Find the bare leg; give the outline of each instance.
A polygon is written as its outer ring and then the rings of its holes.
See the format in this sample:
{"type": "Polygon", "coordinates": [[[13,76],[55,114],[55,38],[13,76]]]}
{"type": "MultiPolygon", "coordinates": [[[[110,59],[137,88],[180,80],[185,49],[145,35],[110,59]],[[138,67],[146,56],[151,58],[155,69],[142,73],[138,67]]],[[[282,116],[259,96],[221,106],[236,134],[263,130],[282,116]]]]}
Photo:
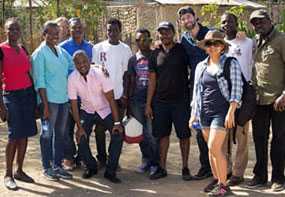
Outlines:
{"type": "Polygon", "coordinates": [[[8,176],[8,177],[12,177],[13,175],[13,163],[16,151],[16,140],[9,139],[9,140],[6,146],[6,172],[5,177],[8,176]]]}
{"type": "MultiPolygon", "coordinates": [[[[215,165],[213,156],[209,150],[209,160],[212,172],[214,179],[218,179],[218,177],[217,170],[215,165]]],[[[210,129],[203,129],[202,134],[203,132],[203,136],[205,140],[208,144],[209,140],[210,132],[210,129]]]]}
{"type": "MultiPolygon", "coordinates": [[[[216,170],[216,172],[215,172],[217,175],[219,183],[221,183],[224,185],[226,185],[227,175],[227,161],[224,153],[222,147],[227,134],[224,129],[212,129],[210,133],[208,144],[210,153],[212,158],[213,158],[213,165],[214,163],[212,170],[216,170]]],[[[212,168],[212,164],[211,162],[211,166],[212,168]]]]}
{"type": "Polygon", "coordinates": [[[25,139],[21,139],[17,140],[17,168],[18,166],[17,172],[23,172],[23,164],[26,152],[27,146],[27,140],[28,142],[27,138],[23,138],[25,139]]]}
{"type": "Polygon", "coordinates": [[[169,143],[169,136],[167,136],[160,139],[160,166],[164,169],[166,169],[167,151],[168,153],[169,143]]]}
{"type": "Polygon", "coordinates": [[[184,139],[180,139],[180,147],[182,159],[183,164],[183,168],[188,168],[188,162],[190,147],[190,139],[188,138],[184,139]]]}

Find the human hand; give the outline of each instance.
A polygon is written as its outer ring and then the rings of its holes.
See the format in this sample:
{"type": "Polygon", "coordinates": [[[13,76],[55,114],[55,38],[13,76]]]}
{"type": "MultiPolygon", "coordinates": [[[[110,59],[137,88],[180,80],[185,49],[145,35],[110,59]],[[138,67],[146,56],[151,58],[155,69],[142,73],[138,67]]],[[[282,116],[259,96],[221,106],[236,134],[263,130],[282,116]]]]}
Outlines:
{"type": "Polygon", "coordinates": [[[44,105],[43,114],[43,119],[49,119],[50,114],[49,111],[48,105],[44,105]]]}
{"type": "Polygon", "coordinates": [[[224,125],[226,129],[230,129],[235,127],[235,113],[231,111],[229,111],[226,116],[224,125]]]}
{"type": "Polygon", "coordinates": [[[79,144],[80,142],[80,138],[83,136],[87,137],[87,136],[84,129],[82,128],[84,127],[79,127],[75,133],[77,143],[79,144]]]}
{"type": "Polygon", "coordinates": [[[191,116],[191,117],[189,121],[189,128],[192,128],[193,123],[197,121],[197,120],[196,116],[191,116]]]}
{"type": "Polygon", "coordinates": [[[145,109],[145,116],[148,118],[153,119],[153,111],[151,106],[149,105],[147,105],[145,109]]]}
{"type": "Polygon", "coordinates": [[[5,122],[7,120],[8,114],[8,113],[5,107],[1,107],[0,112],[0,117],[3,122],[5,122]]]}
{"type": "Polygon", "coordinates": [[[121,124],[117,125],[114,125],[112,129],[112,134],[118,133],[120,133],[118,134],[123,133],[123,128],[121,124]]]}
{"type": "Polygon", "coordinates": [[[285,95],[283,94],[281,95],[275,100],[274,105],[274,109],[275,111],[279,111],[280,112],[285,110],[285,95]]]}
{"type": "Polygon", "coordinates": [[[237,31],[236,38],[239,40],[244,40],[246,37],[246,33],[243,31],[239,31],[238,33],[237,31]]]}

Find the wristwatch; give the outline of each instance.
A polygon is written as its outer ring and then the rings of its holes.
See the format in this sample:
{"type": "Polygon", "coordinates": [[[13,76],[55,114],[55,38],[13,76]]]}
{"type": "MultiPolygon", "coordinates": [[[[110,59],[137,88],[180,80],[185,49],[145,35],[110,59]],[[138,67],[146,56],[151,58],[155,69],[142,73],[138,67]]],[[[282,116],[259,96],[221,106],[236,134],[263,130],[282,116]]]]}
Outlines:
{"type": "Polygon", "coordinates": [[[113,125],[121,125],[121,122],[117,121],[113,123],[115,124],[113,125]]]}
{"type": "Polygon", "coordinates": [[[285,89],[282,93],[282,95],[285,95],[285,89]]]}

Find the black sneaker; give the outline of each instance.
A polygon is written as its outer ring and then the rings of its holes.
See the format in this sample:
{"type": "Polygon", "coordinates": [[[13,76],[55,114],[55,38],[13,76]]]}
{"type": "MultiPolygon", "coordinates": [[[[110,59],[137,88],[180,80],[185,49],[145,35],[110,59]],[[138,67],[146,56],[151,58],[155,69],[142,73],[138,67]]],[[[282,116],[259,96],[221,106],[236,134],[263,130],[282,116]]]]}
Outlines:
{"type": "Polygon", "coordinates": [[[160,167],[159,167],[155,173],[151,175],[150,174],[150,179],[153,180],[154,180],[166,177],[167,175],[167,171],[164,169],[160,167]]]}
{"type": "Polygon", "coordinates": [[[184,181],[188,181],[193,180],[193,178],[191,174],[190,175],[190,171],[189,168],[185,167],[182,169],[182,178],[184,181]]]}
{"type": "Polygon", "coordinates": [[[213,179],[204,189],[203,191],[206,193],[208,193],[215,189],[218,185],[218,180],[217,179],[213,179]]]}
{"type": "Polygon", "coordinates": [[[268,181],[265,181],[260,178],[256,176],[255,176],[251,179],[253,180],[251,180],[247,183],[247,187],[251,189],[256,189],[254,188],[262,187],[266,186],[267,182],[268,181]]]}
{"type": "Polygon", "coordinates": [[[284,186],[284,182],[273,182],[271,186],[272,191],[275,192],[279,192],[285,189],[284,186]]]}
{"type": "Polygon", "coordinates": [[[14,175],[14,179],[28,183],[33,183],[35,182],[33,178],[26,174],[25,172],[21,171],[17,171],[14,175]]]}
{"type": "Polygon", "coordinates": [[[198,172],[193,178],[196,180],[202,180],[212,176],[212,173],[210,169],[206,170],[207,169],[200,168],[198,172]]]}
{"type": "Polygon", "coordinates": [[[231,190],[229,186],[226,186],[222,184],[220,184],[213,190],[211,191],[213,192],[208,193],[208,196],[218,197],[222,197],[230,194],[231,192],[231,190]]]}
{"type": "Polygon", "coordinates": [[[110,174],[107,172],[105,172],[104,175],[105,178],[113,183],[117,183],[115,184],[119,183],[123,182],[118,178],[117,177],[114,173],[114,175],[110,174]]]}
{"type": "Polygon", "coordinates": [[[82,178],[85,179],[91,178],[93,176],[97,174],[97,169],[85,169],[82,175],[82,178]]]}
{"type": "Polygon", "coordinates": [[[230,176],[232,177],[228,180],[227,185],[230,186],[236,186],[242,183],[243,181],[244,183],[244,178],[243,177],[235,176],[230,176]]]}

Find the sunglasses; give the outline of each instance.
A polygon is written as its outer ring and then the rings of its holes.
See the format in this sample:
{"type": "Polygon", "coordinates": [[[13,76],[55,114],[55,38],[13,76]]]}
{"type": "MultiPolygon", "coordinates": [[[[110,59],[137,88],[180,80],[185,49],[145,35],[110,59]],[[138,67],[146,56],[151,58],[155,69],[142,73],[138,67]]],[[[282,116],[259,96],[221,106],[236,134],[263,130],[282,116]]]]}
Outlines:
{"type": "Polygon", "coordinates": [[[210,40],[206,42],[205,43],[205,47],[215,46],[216,47],[221,45],[225,45],[224,44],[222,41],[216,40],[210,40]]]}

